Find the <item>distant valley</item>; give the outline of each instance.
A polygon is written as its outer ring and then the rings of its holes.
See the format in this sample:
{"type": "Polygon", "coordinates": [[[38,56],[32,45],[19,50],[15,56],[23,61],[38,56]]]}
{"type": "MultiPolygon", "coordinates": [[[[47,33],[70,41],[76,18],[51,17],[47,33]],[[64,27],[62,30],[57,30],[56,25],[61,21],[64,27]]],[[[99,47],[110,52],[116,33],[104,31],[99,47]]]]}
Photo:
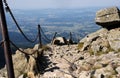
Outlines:
{"type": "MultiPolygon", "coordinates": [[[[37,25],[40,24],[41,26],[41,27],[45,33],[45,34],[48,38],[52,39],[53,36],[56,31],[59,34],[56,36],[63,36],[67,38],[69,38],[69,33],[72,32],[73,36],[73,40],[77,42],[78,40],[82,38],[89,33],[93,32],[99,29],[100,27],[95,24],[94,20],[96,12],[100,8],[82,8],[80,9],[50,9],[32,10],[13,10],[14,15],[16,18],[23,31],[26,33],[29,38],[33,39],[35,36],[37,32],[37,25]]],[[[31,44],[24,39],[24,38],[19,32],[13,21],[10,16],[9,13],[6,13],[7,19],[8,28],[10,37],[11,40],[18,45],[21,46],[24,44],[24,46],[31,46],[35,44],[31,44]]],[[[49,43],[42,40],[44,44],[49,43]]],[[[1,40],[1,36],[0,38],[1,40]]]]}

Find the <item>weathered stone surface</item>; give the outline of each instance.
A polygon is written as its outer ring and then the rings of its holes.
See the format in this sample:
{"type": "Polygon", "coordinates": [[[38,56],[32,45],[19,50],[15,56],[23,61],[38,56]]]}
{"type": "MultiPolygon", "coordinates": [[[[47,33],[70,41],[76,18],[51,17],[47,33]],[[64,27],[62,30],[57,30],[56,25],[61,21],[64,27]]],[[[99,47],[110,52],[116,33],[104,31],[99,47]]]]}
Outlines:
{"type": "Polygon", "coordinates": [[[84,48],[86,43],[86,46],[90,44],[94,41],[96,41],[97,38],[102,37],[106,37],[106,35],[108,32],[108,30],[103,28],[93,33],[89,34],[84,38],[81,40],[80,39],[80,43],[82,43],[87,42],[84,44],[84,48]]]}
{"type": "Polygon", "coordinates": [[[83,43],[83,48],[82,46],[81,51],[90,50],[90,49],[95,52],[101,51],[102,52],[113,51],[117,51],[117,53],[120,49],[120,28],[110,29],[112,30],[107,30],[103,28],[104,29],[101,29],[94,33],[90,34],[79,42],[82,43],[83,43]]]}
{"type": "Polygon", "coordinates": [[[96,16],[95,20],[97,24],[102,26],[103,27],[110,28],[114,28],[114,25],[116,25],[120,23],[120,18],[119,9],[116,7],[110,7],[112,8],[107,8],[100,10],[96,13],[96,16]]]}
{"type": "Polygon", "coordinates": [[[19,78],[24,78],[24,75],[23,74],[18,77],[19,78]]]}
{"type": "Polygon", "coordinates": [[[8,78],[6,69],[6,65],[4,68],[0,69],[0,77],[7,78],[8,78]]]}
{"type": "Polygon", "coordinates": [[[80,39],[80,43],[88,41],[91,41],[99,36],[105,36],[108,32],[108,30],[103,28],[95,32],[89,34],[81,40],[80,39]]]}
{"type": "Polygon", "coordinates": [[[97,69],[95,72],[94,77],[99,78],[103,78],[106,77],[104,78],[109,78],[109,76],[115,74],[115,72],[113,68],[109,65],[108,66],[100,69],[97,69]],[[103,76],[105,77],[101,77],[102,76],[103,76]]]}
{"type": "Polygon", "coordinates": [[[114,29],[110,30],[110,31],[107,38],[108,38],[109,43],[111,48],[115,50],[115,51],[119,51],[120,47],[120,28],[118,28],[114,29]]]}
{"type": "Polygon", "coordinates": [[[99,69],[103,67],[102,63],[96,62],[95,62],[93,66],[94,69],[99,69]]]}
{"type": "Polygon", "coordinates": [[[65,37],[56,37],[52,42],[52,44],[60,45],[67,44],[67,39],[66,41],[65,37]]]}
{"type": "MultiPolygon", "coordinates": [[[[31,55],[27,55],[17,50],[15,54],[13,56],[12,54],[13,64],[15,74],[15,78],[17,78],[22,75],[28,74],[28,76],[33,76],[29,78],[34,78],[32,77],[37,73],[38,69],[36,66],[37,66],[36,62],[36,58],[38,57],[34,57],[31,55]],[[33,74],[32,75],[28,72],[32,72],[33,74]]],[[[27,49],[23,50],[27,52],[25,53],[29,53],[33,51],[32,49],[27,49]]],[[[5,75],[5,78],[7,77],[7,73],[6,75],[5,72],[7,72],[6,69],[5,67],[2,71],[4,70],[6,71],[0,73],[3,73],[2,77],[3,75],[4,77],[4,73],[5,75]]]]}
{"type": "MultiPolygon", "coordinates": [[[[89,78],[93,77],[100,78],[104,76],[105,78],[109,78],[108,74],[111,77],[117,77],[118,75],[115,71],[119,72],[120,60],[120,53],[110,52],[107,54],[103,54],[98,56],[94,56],[90,55],[88,51],[84,52],[79,52],[78,54],[77,45],[71,45],[68,47],[67,45],[61,46],[51,45],[47,45],[51,47],[53,52],[45,51],[45,55],[44,55],[45,57],[43,57],[40,59],[45,61],[44,62],[48,61],[49,60],[50,62],[46,68],[44,70],[43,74],[38,73],[38,75],[34,75],[35,72],[37,72],[36,69],[39,69],[38,67],[35,67],[36,65],[36,58],[35,60],[32,55],[32,58],[30,55],[28,62],[24,54],[18,51],[17,52],[13,57],[13,60],[17,59],[17,60],[13,62],[16,62],[15,71],[16,77],[22,78],[26,73],[26,75],[27,77],[38,78],[58,77],[69,78],[75,78],[73,77],[80,78],[89,78]],[[44,59],[46,58],[47,55],[48,56],[49,56],[46,61],[44,59]],[[34,71],[32,70],[34,67],[36,68],[34,71]],[[20,71],[17,70],[21,70],[22,72],[21,74],[20,71]],[[61,57],[62,55],[62,59],[61,57]],[[82,56],[82,60],[81,58],[82,56]],[[20,62],[19,60],[20,58],[20,62]]],[[[5,76],[5,78],[7,78],[6,74],[5,74],[5,69],[0,71],[0,75],[4,77],[4,74],[5,76]],[[4,73],[2,73],[3,71],[4,73]]]]}
{"type": "Polygon", "coordinates": [[[62,74],[64,73],[59,72],[61,71],[56,71],[54,72],[48,72],[44,73],[43,77],[46,78],[50,78],[54,77],[52,78],[57,77],[55,78],[59,77],[57,78],[65,76],[62,74]]]}
{"type": "Polygon", "coordinates": [[[41,47],[38,47],[41,45],[37,44],[36,44],[33,49],[33,50],[37,50],[41,47]]]}
{"type": "Polygon", "coordinates": [[[57,70],[53,72],[46,72],[43,76],[43,78],[74,78],[72,76],[63,72],[57,70]]]}
{"type": "Polygon", "coordinates": [[[119,75],[120,73],[120,67],[117,67],[116,70],[119,75]]]}
{"type": "Polygon", "coordinates": [[[87,71],[82,71],[79,75],[79,77],[77,78],[91,78],[90,73],[87,71]]]}
{"type": "Polygon", "coordinates": [[[69,62],[62,58],[60,59],[58,58],[54,61],[56,61],[56,65],[55,66],[60,68],[60,70],[67,71],[65,72],[69,73],[70,64],[68,63],[69,62]]]}
{"type": "Polygon", "coordinates": [[[13,55],[13,62],[15,74],[15,77],[17,77],[21,75],[22,74],[26,73],[28,71],[27,68],[28,67],[27,62],[28,61],[26,57],[24,56],[26,55],[18,51],[17,50],[15,55],[13,55]]]}

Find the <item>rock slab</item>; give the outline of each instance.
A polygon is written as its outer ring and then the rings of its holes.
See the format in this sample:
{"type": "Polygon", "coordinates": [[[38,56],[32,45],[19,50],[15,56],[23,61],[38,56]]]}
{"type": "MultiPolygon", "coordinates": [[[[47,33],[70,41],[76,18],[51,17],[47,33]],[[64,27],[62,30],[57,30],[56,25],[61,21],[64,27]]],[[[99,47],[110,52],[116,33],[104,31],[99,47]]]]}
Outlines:
{"type": "Polygon", "coordinates": [[[96,12],[96,16],[95,20],[96,24],[101,25],[103,27],[108,28],[112,28],[110,27],[120,23],[120,13],[118,12],[120,12],[118,8],[116,7],[110,7],[112,8],[108,8],[102,9],[96,12]]]}

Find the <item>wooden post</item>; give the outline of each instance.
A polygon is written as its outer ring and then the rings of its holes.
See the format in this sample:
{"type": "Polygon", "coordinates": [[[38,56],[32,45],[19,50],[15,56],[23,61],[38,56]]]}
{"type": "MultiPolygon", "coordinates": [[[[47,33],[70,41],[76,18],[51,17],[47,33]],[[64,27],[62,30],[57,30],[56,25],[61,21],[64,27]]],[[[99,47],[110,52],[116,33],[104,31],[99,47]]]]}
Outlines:
{"type": "Polygon", "coordinates": [[[4,53],[5,57],[6,65],[7,70],[8,78],[15,78],[14,75],[13,65],[12,60],[12,55],[10,47],[9,38],[7,26],[6,21],[4,9],[2,0],[0,0],[0,24],[2,33],[2,37],[4,42],[3,41],[4,47],[4,53]]]}

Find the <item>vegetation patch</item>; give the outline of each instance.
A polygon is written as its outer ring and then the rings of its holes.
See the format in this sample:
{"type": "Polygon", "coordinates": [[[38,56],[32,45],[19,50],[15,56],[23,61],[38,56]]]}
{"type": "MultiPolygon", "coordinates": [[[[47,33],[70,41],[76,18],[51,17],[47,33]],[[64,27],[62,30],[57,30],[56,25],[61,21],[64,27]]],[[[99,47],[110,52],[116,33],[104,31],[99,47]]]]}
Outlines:
{"type": "MultiPolygon", "coordinates": [[[[93,51],[91,47],[89,47],[88,51],[90,54],[91,55],[95,55],[99,56],[103,54],[106,54],[110,52],[115,51],[115,50],[110,47],[107,47],[107,49],[104,53],[102,50],[95,52],[93,51]]],[[[120,50],[118,51],[119,53],[120,51],[120,50]]]]}
{"type": "Polygon", "coordinates": [[[42,50],[46,51],[50,51],[51,49],[49,46],[45,45],[43,45],[42,48],[42,50]]]}
{"type": "Polygon", "coordinates": [[[83,42],[79,43],[78,44],[78,49],[82,49],[82,48],[84,44],[83,42]]]}

